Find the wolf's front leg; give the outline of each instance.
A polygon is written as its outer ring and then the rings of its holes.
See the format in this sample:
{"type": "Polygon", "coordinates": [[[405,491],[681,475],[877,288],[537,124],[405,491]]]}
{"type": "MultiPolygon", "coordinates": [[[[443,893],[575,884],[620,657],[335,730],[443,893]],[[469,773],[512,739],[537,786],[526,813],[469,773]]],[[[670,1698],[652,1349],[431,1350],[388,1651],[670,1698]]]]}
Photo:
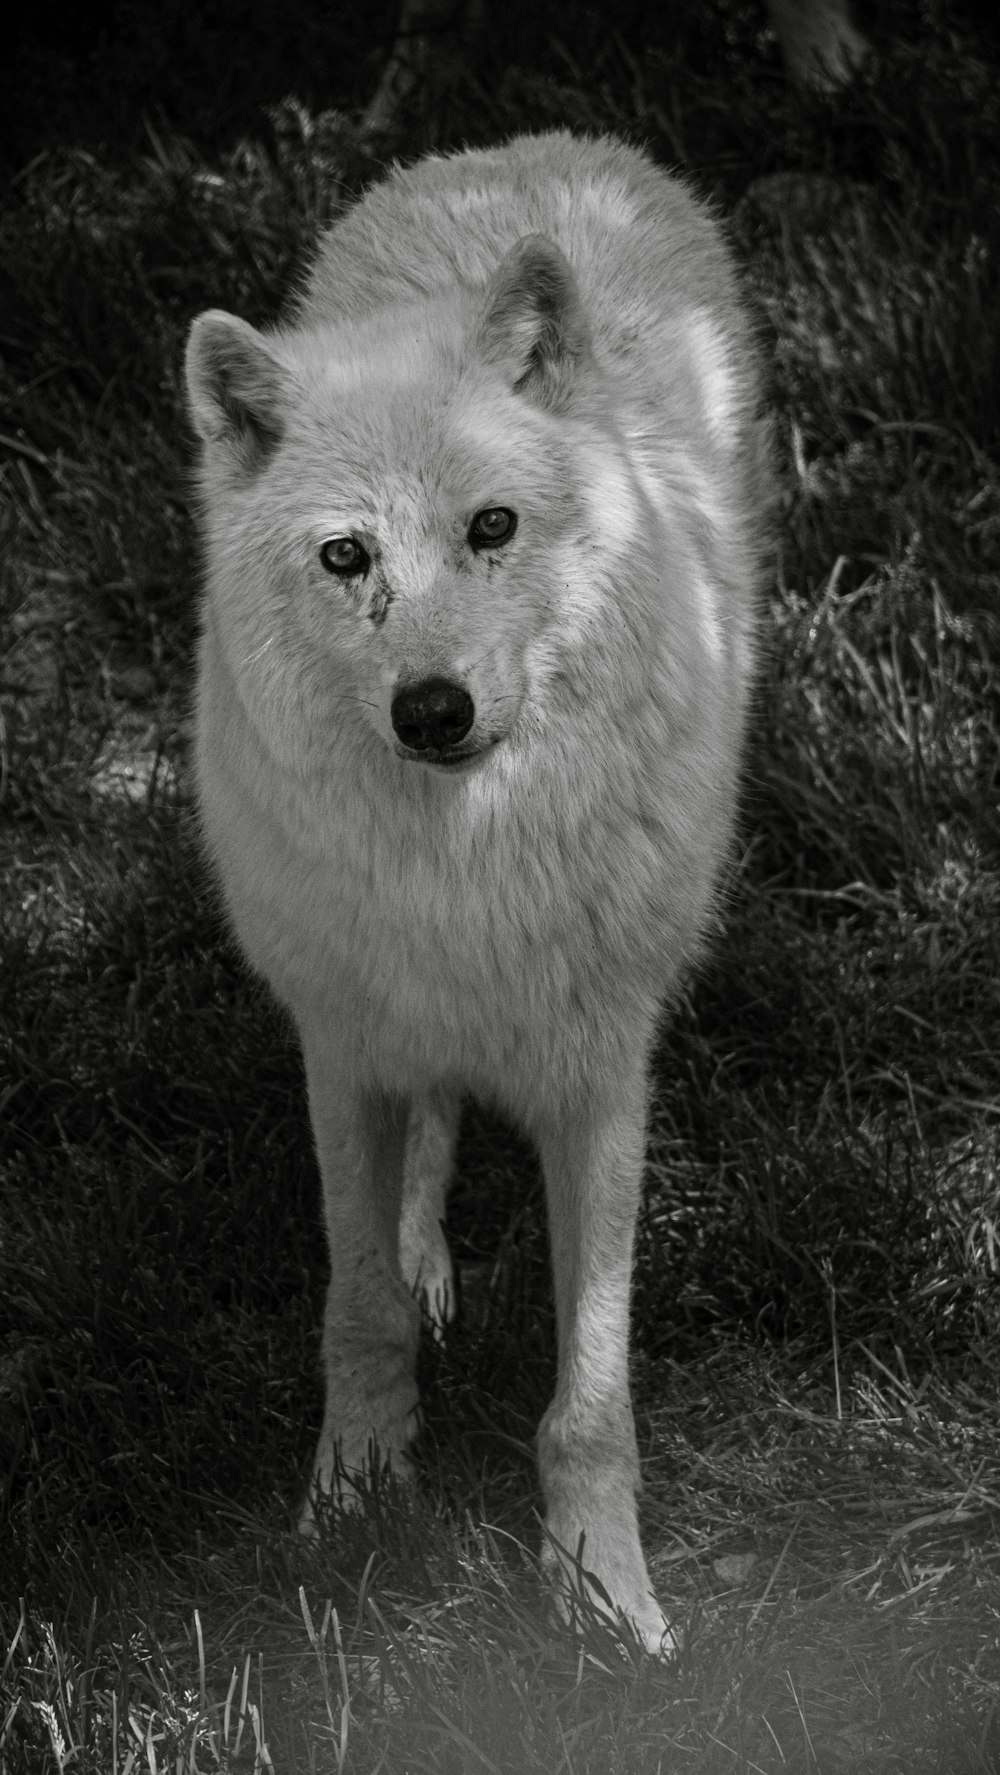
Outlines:
{"type": "Polygon", "coordinates": [[[610,1598],[615,1614],[626,1618],[643,1644],[654,1653],[668,1654],[674,1649],[667,1623],[652,1591],[638,1535],[636,1500],[639,1472],[628,1376],[629,1301],[633,1247],[645,1152],[646,1086],[644,1074],[627,1085],[617,1100],[582,1103],[542,1135],[540,1143],[548,1204],[557,1311],[558,1387],[538,1433],[540,1475],[546,1504],[547,1543],[542,1555],[562,1591],[579,1592],[581,1583],[599,1609],[608,1607],[584,1576],[592,1572],[610,1598]]]}
{"type": "Polygon", "coordinates": [[[399,1271],[399,1231],[406,1107],[403,1101],[360,1089],[346,1078],[338,1048],[319,1029],[300,1026],[312,1124],[321,1175],[331,1271],[321,1342],[327,1399],[310,1489],[299,1526],[308,1534],[314,1525],[315,1494],[342,1491],[377,1462],[389,1461],[397,1475],[407,1472],[406,1449],[416,1430],[418,1396],[414,1370],[420,1311],[399,1271]]]}

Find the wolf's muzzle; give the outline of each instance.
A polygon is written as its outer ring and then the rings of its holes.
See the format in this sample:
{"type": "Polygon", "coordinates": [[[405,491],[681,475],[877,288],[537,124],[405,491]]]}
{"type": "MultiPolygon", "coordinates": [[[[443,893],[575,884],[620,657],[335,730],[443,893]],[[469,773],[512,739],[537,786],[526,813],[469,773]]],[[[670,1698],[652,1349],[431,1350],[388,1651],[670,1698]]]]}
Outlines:
{"type": "Polygon", "coordinates": [[[424,752],[432,749],[443,752],[456,745],[469,733],[475,721],[475,706],[472,698],[462,686],[448,679],[437,677],[418,681],[398,689],[391,703],[391,721],[398,739],[411,751],[424,752]]]}

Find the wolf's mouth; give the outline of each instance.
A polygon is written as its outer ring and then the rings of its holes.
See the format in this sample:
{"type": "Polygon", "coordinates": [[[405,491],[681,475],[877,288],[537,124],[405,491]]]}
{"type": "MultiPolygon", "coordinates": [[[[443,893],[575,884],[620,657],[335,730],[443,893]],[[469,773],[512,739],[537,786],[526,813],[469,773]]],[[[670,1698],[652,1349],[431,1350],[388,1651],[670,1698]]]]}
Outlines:
{"type": "Polygon", "coordinates": [[[490,740],[483,745],[467,751],[443,750],[406,751],[398,755],[405,761],[451,771],[459,771],[464,767],[472,766],[484,760],[493,750],[498,741],[490,740]]]}

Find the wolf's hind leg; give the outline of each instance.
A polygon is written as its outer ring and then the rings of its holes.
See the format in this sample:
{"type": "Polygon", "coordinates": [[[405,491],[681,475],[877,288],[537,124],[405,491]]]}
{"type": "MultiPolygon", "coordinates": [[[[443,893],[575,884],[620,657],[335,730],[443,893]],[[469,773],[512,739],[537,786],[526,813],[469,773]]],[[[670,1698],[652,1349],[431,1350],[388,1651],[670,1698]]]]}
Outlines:
{"type": "Polygon", "coordinates": [[[438,1337],[454,1315],[456,1306],[454,1272],[444,1229],[447,1192],[451,1179],[460,1113],[460,1101],[443,1093],[415,1100],[411,1108],[406,1140],[399,1239],[400,1268],[405,1283],[426,1311],[438,1337]]]}

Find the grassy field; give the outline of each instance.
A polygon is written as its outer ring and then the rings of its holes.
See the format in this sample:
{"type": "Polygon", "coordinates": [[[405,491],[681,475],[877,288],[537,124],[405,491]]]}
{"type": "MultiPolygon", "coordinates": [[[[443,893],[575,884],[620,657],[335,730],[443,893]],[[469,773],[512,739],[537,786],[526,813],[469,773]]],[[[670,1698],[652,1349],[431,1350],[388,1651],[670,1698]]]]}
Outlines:
{"type": "Polygon", "coordinates": [[[378,168],[355,122],[386,49],[358,8],[331,23],[288,8],[271,57],[263,11],[250,6],[220,70],[220,16],[145,12],[137,0],[88,62],[26,57],[0,242],[0,713],[0,1775],[174,1775],[194,1771],[416,1775],[973,1775],[1000,1767],[1000,820],[998,816],[1000,485],[1000,52],[932,4],[912,8],[916,39],[842,99],[808,102],[790,91],[750,8],[681,5],[560,14],[559,31],[516,3],[467,72],[400,119],[397,152],[563,123],[627,132],[718,197],[761,311],[783,452],[780,536],[745,799],[742,865],[720,941],[661,1045],[635,1292],[635,1394],[645,1472],[644,1542],[683,1651],[660,1667],[594,1620],[571,1632],[549,1617],[537,1575],[539,1536],[532,1438],[554,1378],[552,1311],[540,1188],[532,1155],[470,1105],[449,1225],[465,1295],[461,1325],[421,1355],[426,1418],[417,1492],[380,1491],[310,1551],[291,1527],[320,1413],[317,1324],[326,1272],[317,1189],[295,1042],[227,942],[194,845],[186,748],[197,566],[178,364],[187,322],[207,304],[268,317],[322,224],[378,168]]]}

